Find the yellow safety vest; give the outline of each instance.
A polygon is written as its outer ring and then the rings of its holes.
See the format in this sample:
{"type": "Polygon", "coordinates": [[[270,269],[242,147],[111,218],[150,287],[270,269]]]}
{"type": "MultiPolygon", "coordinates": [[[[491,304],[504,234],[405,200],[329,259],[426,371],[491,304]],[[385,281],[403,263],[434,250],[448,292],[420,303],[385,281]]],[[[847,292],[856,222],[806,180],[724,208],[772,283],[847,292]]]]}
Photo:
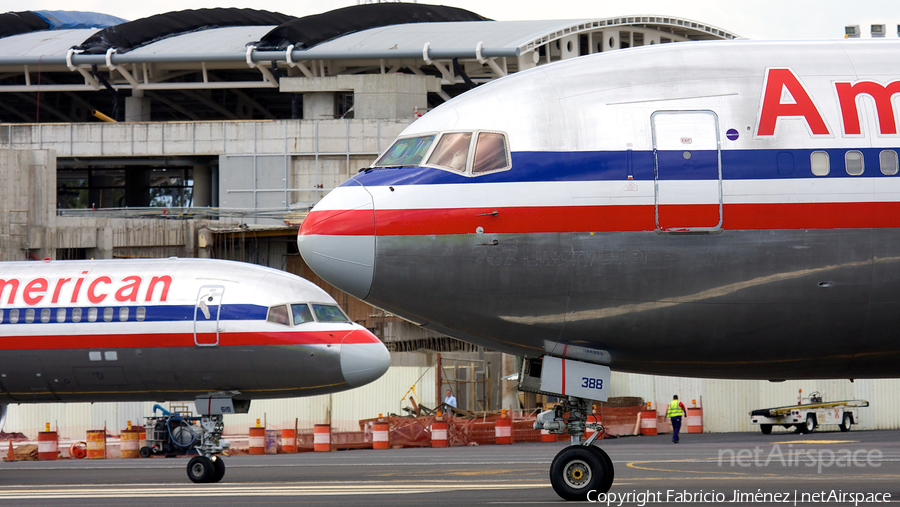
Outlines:
{"type": "Polygon", "coordinates": [[[679,405],[679,400],[672,400],[668,406],[667,415],[668,418],[675,417],[683,416],[684,415],[679,405]]]}

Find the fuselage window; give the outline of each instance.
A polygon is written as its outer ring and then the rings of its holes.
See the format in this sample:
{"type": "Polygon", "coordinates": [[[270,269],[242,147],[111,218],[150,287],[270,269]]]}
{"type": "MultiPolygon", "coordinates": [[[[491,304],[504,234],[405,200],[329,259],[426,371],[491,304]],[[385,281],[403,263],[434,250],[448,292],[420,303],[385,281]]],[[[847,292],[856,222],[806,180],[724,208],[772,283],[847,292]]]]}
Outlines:
{"type": "Polygon", "coordinates": [[[19,315],[19,310],[15,309],[14,309],[10,311],[9,320],[9,322],[14,324],[18,323],[19,315]]]}
{"type": "Polygon", "coordinates": [[[56,319],[57,323],[64,323],[66,319],[66,309],[61,308],[57,310],[56,319]]]}
{"type": "Polygon", "coordinates": [[[113,308],[105,308],[104,311],[103,318],[105,322],[111,322],[113,318],[114,310],[113,308]]]}
{"type": "Polygon", "coordinates": [[[0,310],[0,323],[2,323],[3,322],[4,312],[3,310],[0,310]]]}
{"type": "Polygon", "coordinates": [[[315,317],[318,322],[349,322],[349,320],[337,305],[312,304],[313,312],[314,310],[315,317]]]}
{"type": "Polygon", "coordinates": [[[129,308],[127,307],[123,307],[119,309],[119,320],[123,322],[127,321],[129,317],[129,308]]]}
{"type": "Polygon", "coordinates": [[[270,308],[268,313],[267,320],[269,322],[287,326],[291,325],[290,324],[288,318],[288,313],[286,305],[278,305],[270,308]]]}
{"type": "Polygon", "coordinates": [[[80,308],[74,308],[72,312],[72,322],[77,323],[81,321],[82,313],[82,309],[80,308]]]}
{"type": "Polygon", "coordinates": [[[295,326],[306,322],[312,322],[313,320],[312,314],[307,304],[292,304],[291,306],[293,317],[293,323],[295,326]]]}
{"type": "Polygon", "coordinates": [[[89,308],[88,311],[88,321],[91,322],[96,322],[98,314],[98,312],[97,308],[89,308]]]}
{"type": "Polygon", "coordinates": [[[896,151],[892,150],[882,150],[879,155],[880,167],[881,172],[885,175],[896,175],[898,172],[898,156],[896,151]]]}
{"type": "Polygon", "coordinates": [[[25,319],[26,323],[34,323],[35,313],[34,309],[27,309],[25,313],[25,319]]]}
{"type": "Polygon", "coordinates": [[[473,174],[478,174],[506,169],[510,166],[508,152],[507,154],[505,139],[503,135],[498,133],[484,132],[478,134],[477,142],[474,155],[473,174]]]}
{"type": "Polygon", "coordinates": [[[829,154],[824,151],[815,151],[810,154],[811,169],[813,174],[817,176],[825,176],[829,174],[830,170],[830,161],[829,154]]]}
{"type": "Polygon", "coordinates": [[[414,137],[398,139],[376,163],[375,166],[391,166],[416,165],[420,164],[435,138],[435,135],[414,137]]]}
{"type": "Polygon", "coordinates": [[[41,311],[41,315],[40,319],[42,323],[48,323],[50,320],[51,315],[51,311],[48,307],[47,309],[42,309],[41,311]]]}
{"type": "Polygon", "coordinates": [[[428,160],[428,165],[434,165],[450,169],[459,172],[465,173],[472,133],[444,133],[428,160]]]}
{"type": "Polygon", "coordinates": [[[139,321],[144,321],[146,316],[146,308],[144,307],[138,307],[136,311],[136,320],[139,321]]]}
{"type": "Polygon", "coordinates": [[[845,165],[847,174],[855,176],[862,175],[864,171],[864,161],[862,153],[859,151],[852,150],[845,153],[845,165]]]}

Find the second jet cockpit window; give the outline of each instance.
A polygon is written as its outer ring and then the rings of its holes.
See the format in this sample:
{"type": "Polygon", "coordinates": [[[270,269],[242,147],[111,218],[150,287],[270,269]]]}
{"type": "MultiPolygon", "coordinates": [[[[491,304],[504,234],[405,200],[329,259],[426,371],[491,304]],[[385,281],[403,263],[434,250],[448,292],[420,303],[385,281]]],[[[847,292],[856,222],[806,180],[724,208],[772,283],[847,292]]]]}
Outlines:
{"type": "Polygon", "coordinates": [[[308,305],[306,304],[292,304],[291,307],[293,318],[293,322],[295,326],[304,323],[313,321],[313,317],[308,305]]]}
{"type": "Polygon", "coordinates": [[[338,306],[334,305],[316,304],[312,304],[313,312],[314,310],[316,320],[319,322],[349,322],[349,319],[344,314],[338,306]]]}
{"type": "Polygon", "coordinates": [[[269,322],[287,326],[290,326],[290,323],[288,319],[287,305],[278,305],[270,308],[268,313],[267,320],[269,322]]]}

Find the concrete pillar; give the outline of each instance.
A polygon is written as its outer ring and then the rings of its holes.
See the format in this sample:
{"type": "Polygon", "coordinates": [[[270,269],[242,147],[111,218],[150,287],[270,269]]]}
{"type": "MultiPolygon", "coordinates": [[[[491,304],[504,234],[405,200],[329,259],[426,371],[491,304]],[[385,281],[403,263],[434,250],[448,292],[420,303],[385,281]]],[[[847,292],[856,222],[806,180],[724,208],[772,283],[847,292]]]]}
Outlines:
{"type": "Polygon", "coordinates": [[[193,185],[192,194],[194,207],[211,207],[212,185],[211,171],[209,165],[194,165],[192,171],[193,185]]]}
{"type": "Polygon", "coordinates": [[[619,38],[619,32],[617,31],[610,30],[603,32],[603,42],[602,51],[607,51],[611,50],[620,49],[619,38]]]}
{"type": "Polygon", "coordinates": [[[126,97],[125,102],[125,122],[147,122],[151,121],[151,107],[149,98],[144,97],[142,90],[134,90],[131,97],[126,97]]]}
{"type": "Polygon", "coordinates": [[[311,120],[324,119],[333,119],[336,114],[336,94],[329,92],[317,92],[313,93],[305,93],[303,96],[303,119],[311,120]]]}
{"type": "MultiPolygon", "coordinates": [[[[501,407],[510,410],[519,409],[517,383],[512,381],[503,381],[501,386],[502,392],[502,402],[501,407]]],[[[516,356],[504,353],[502,356],[502,371],[501,378],[515,373],[519,370],[516,356]]]]}

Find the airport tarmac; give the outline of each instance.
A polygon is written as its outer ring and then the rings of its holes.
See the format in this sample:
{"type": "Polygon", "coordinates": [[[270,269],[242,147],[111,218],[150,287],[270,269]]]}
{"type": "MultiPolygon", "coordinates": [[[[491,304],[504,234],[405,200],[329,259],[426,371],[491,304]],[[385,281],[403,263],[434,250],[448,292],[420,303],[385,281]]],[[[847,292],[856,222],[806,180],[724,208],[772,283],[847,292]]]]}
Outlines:
{"type": "MultiPolygon", "coordinates": [[[[515,505],[563,503],[552,490],[547,473],[551,459],[566,443],[501,445],[432,449],[364,450],[286,455],[226,457],[227,471],[222,483],[206,485],[191,484],[186,477],[187,458],[35,462],[0,463],[0,505],[46,506],[88,506],[180,504],[228,506],[301,504],[337,506],[374,505],[515,505]]],[[[864,495],[857,505],[869,505],[881,500],[900,501],[900,431],[853,431],[848,433],[821,432],[805,435],[791,433],[685,434],[678,445],[671,444],[671,435],[612,439],[600,442],[615,463],[616,477],[611,493],[629,495],[623,505],[670,503],[692,505],[709,504],[770,505],[781,502],[796,505],[855,505],[848,493],[864,495]],[[735,491],[745,495],[734,502],[735,491]]]]}

